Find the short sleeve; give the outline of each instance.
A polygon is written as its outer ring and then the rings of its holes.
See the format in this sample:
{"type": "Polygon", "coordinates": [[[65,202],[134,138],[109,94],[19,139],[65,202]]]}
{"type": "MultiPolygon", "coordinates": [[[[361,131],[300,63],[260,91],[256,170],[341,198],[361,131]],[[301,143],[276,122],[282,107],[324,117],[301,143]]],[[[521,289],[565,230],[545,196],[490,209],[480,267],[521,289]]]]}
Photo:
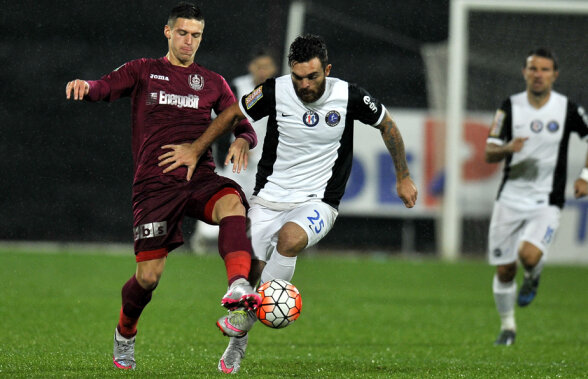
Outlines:
{"type": "Polygon", "coordinates": [[[571,130],[577,133],[583,139],[588,139],[588,115],[583,107],[578,105],[573,102],[569,101],[568,103],[567,118],[566,122],[569,123],[571,130]]]}
{"type": "Polygon", "coordinates": [[[385,107],[381,104],[379,100],[373,97],[364,89],[354,84],[349,84],[349,112],[352,118],[360,121],[363,123],[374,126],[378,125],[383,120],[385,113],[385,107]]]}
{"type": "Polygon", "coordinates": [[[272,78],[267,80],[262,84],[257,87],[250,93],[242,97],[239,104],[242,111],[251,121],[257,121],[269,115],[273,112],[275,112],[275,79],[272,78]]]}
{"type": "Polygon", "coordinates": [[[494,143],[499,145],[503,145],[506,142],[512,139],[512,131],[510,127],[511,122],[512,118],[512,106],[510,98],[503,102],[501,106],[496,111],[490,128],[488,137],[487,142],[494,143]]]}

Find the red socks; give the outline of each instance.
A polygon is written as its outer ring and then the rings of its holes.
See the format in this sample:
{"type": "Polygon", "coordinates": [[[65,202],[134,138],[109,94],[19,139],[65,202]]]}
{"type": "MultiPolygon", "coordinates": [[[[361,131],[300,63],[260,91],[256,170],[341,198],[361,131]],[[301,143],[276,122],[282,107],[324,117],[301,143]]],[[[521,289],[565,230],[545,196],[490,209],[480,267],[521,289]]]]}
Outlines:
{"type": "Polygon", "coordinates": [[[147,290],[140,286],[134,275],[124,285],[121,292],[122,296],[122,304],[119,321],[117,328],[121,335],[126,338],[131,338],[136,335],[137,331],[136,327],[141,313],[151,299],[153,290],[147,290]]]}
{"type": "Polygon", "coordinates": [[[243,216],[227,216],[222,219],[219,225],[219,233],[218,242],[219,252],[225,263],[229,285],[239,278],[248,278],[251,265],[251,244],[246,234],[246,218],[243,216]]]}

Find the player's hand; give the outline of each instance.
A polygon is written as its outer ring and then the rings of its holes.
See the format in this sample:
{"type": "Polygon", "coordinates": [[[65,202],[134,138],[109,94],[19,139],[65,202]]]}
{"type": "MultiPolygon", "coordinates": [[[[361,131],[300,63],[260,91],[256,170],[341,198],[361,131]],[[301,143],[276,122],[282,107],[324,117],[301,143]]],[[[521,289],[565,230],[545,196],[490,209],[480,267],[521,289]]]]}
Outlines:
{"type": "Polygon", "coordinates": [[[529,137],[517,137],[510,141],[506,146],[506,150],[510,153],[520,152],[524,146],[525,141],[527,141],[529,137]]]}
{"type": "Polygon", "coordinates": [[[582,179],[579,178],[575,181],[574,186],[574,192],[575,198],[580,198],[584,196],[588,195],[588,182],[582,179]]]}
{"type": "Polygon", "coordinates": [[[73,100],[83,100],[83,97],[88,94],[89,90],[89,85],[86,81],[79,79],[75,79],[75,80],[68,82],[66,86],[66,99],[70,99],[73,93],[73,100]]]}
{"type": "Polygon", "coordinates": [[[248,165],[249,147],[249,143],[245,139],[241,138],[236,138],[229,148],[228,153],[225,160],[224,165],[227,166],[232,162],[234,167],[232,169],[233,173],[240,173],[242,169],[246,170],[248,165]]]}
{"type": "Polygon", "coordinates": [[[188,182],[190,181],[195,169],[200,156],[199,155],[194,144],[188,143],[176,145],[171,144],[162,146],[161,149],[170,149],[167,152],[159,156],[158,159],[161,162],[157,165],[160,167],[168,165],[162,172],[165,173],[172,171],[181,166],[187,166],[188,170],[186,178],[188,182]]]}
{"type": "Polygon", "coordinates": [[[404,202],[405,207],[410,208],[414,207],[416,203],[418,193],[417,189],[409,175],[401,180],[397,182],[396,186],[397,192],[400,198],[404,202]]]}

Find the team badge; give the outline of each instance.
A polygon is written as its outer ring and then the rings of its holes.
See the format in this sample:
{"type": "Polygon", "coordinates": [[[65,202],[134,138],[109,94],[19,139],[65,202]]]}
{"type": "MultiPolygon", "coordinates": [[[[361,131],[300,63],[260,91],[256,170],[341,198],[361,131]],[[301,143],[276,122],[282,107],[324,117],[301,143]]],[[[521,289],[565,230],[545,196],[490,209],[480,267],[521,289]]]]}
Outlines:
{"type": "Polygon", "coordinates": [[[197,91],[201,90],[204,86],[204,79],[201,75],[197,74],[195,74],[189,76],[189,84],[191,88],[197,91]]]}
{"type": "Polygon", "coordinates": [[[502,256],[502,252],[501,249],[497,248],[495,250],[494,248],[493,255],[496,257],[500,257],[502,256]]]}
{"type": "Polygon", "coordinates": [[[319,121],[319,117],[318,114],[312,111],[308,111],[306,112],[305,112],[302,118],[304,124],[310,127],[313,127],[317,125],[319,121]]]}
{"type": "Polygon", "coordinates": [[[555,121],[550,121],[547,125],[547,130],[553,133],[557,131],[559,128],[559,124],[555,121]]]}
{"type": "Polygon", "coordinates": [[[340,113],[334,110],[330,111],[326,114],[325,121],[329,126],[333,127],[339,124],[341,117],[340,113]]]}
{"type": "Polygon", "coordinates": [[[538,133],[543,129],[543,123],[539,120],[535,120],[531,122],[530,127],[533,132],[538,133]]]}
{"type": "Polygon", "coordinates": [[[253,91],[245,98],[245,104],[247,109],[249,109],[255,105],[255,103],[259,101],[263,96],[262,86],[259,86],[253,91]]]}

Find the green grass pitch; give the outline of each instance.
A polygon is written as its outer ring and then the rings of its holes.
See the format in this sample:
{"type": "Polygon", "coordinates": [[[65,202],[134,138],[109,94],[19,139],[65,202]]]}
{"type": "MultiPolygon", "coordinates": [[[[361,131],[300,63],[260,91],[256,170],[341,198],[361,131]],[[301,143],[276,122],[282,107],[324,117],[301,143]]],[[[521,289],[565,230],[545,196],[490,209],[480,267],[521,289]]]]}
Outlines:
{"type": "MultiPolygon", "coordinates": [[[[303,296],[302,316],[292,325],[282,330],[273,330],[257,323],[250,336],[250,344],[238,376],[256,378],[306,377],[329,378],[379,377],[404,378],[524,378],[585,377],[588,373],[588,267],[546,266],[537,298],[528,308],[516,308],[518,331],[516,343],[510,347],[492,346],[500,325],[491,293],[492,268],[483,262],[446,263],[433,260],[413,260],[324,256],[300,256],[293,281],[303,296]]],[[[222,377],[215,367],[228,341],[215,327],[215,320],[223,314],[220,299],[226,288],[224,266],[218,255],[201,257],[171,253],[161,282],[140,321],[136,347],[137,370],[130,372],[116,370],[111,363],[112,337],[120,306],[120,288],[136,268],[132,255],[112,255],[88,252],[82,254],[64,253],[17,253],[0,251],[0,377],[222,377]]]]}

